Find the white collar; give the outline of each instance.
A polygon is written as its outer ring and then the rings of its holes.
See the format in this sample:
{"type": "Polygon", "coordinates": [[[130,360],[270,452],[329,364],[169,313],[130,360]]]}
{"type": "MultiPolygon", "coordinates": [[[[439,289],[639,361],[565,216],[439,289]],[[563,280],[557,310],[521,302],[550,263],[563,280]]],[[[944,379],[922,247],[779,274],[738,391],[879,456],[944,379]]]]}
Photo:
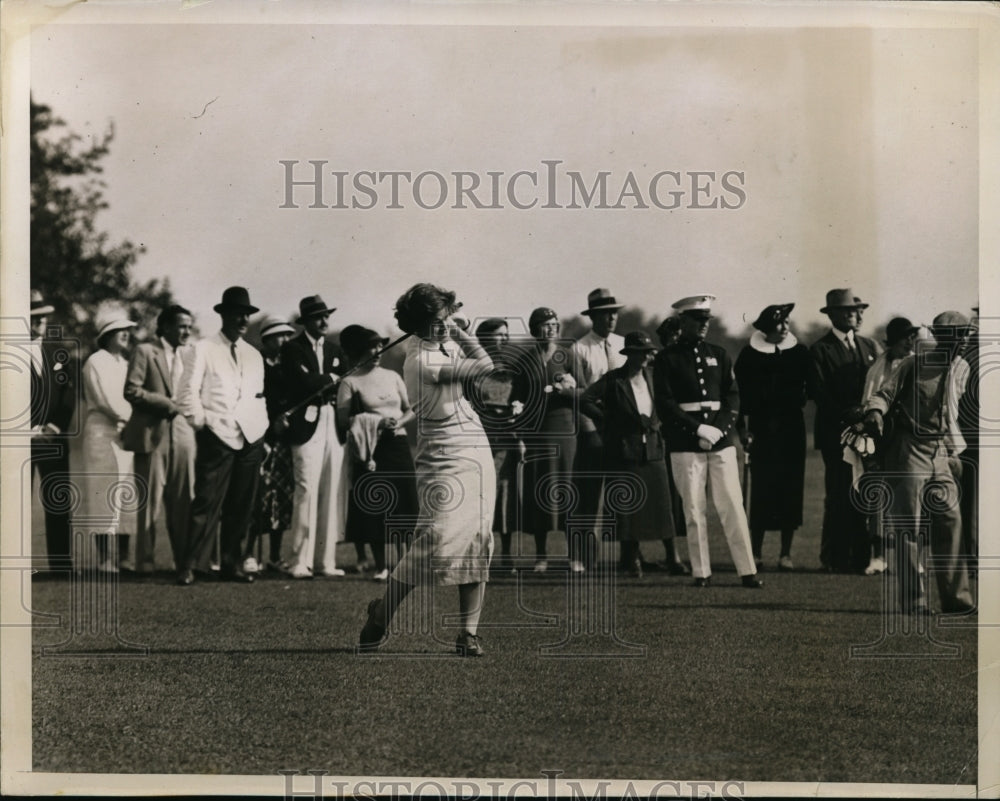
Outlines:
{"type": "Polygon", "coordinates": [[[853,329],[846,332],[842,332],[835,328],[831,328],[832,332],[838,339],[843,344],[847,347],[851,347],[851,343],[855,341],[853,329]]]}
{"type": "Polygon", "coordinates": [[[318,345],[324,344],[325,337],[321,336],[319,339],[314,339],[308,331],[304,330],[303,329],[303,333],[307,338],[311,344],[313,350],[315,350],[318,345]]]}
{"type": "Polygon", "coordinates": [[[177,349],[168,342],[164,337],[160,336],[159,339],[165,353],[169,354],[173,354],[177,349]]]}
{"type": "Polygon", "coordinates": [[[789,332],[783,341],[778,344],[767,342],[764,333],[758,330],[752,333],[749,344],[753,349],[763,353],[774,353],[776,345],[779,350],[786,350],[792,348],[798,343],[797,339],[793,333],[789,332]]]}

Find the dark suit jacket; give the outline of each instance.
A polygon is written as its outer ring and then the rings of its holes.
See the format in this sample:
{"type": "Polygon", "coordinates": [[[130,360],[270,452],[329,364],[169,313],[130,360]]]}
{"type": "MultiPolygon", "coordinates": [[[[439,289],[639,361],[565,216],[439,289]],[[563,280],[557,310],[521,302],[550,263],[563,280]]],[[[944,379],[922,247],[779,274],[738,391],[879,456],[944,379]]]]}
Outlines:
{"type": "Polygon", "coordinates": [[[68,434],[76,406],[77,398],[83,387],[78,375],[80,363],[71,347],[65,343],[43,340],[41,348],[43,365],[42,373],[38,374],[31,367],[31,397],[30,420],[32,426],[50,424],[58,428],[61,434],[68,434]]]}
{"type": "Polygon", "coordinates": [[[739,414],[740,399],[731,359],[727,351],[720,346],[703,341],[697,344],[697,353],[690,342],[680,341],[662,350],[654,359],[654,378],[658,413],[664,424],[664,434],[669,452],[702,452],[697,434],[698,425],[705,424],[718,428],[723,434],[711,450],[717,451],[736,444],[738,433],[735,425],[739,414]],[[720,408],[697,412],[681,408],[682,403],[717,402],[720,408]]]}
{"type": "MultiPolygon", "coordinates": [[[[155,449],[166,432],[168,422],[181,411],[174,400],[175,388],[171,386],[170,373],[162,344],[158,340],[137,345],[131,356],[123,395],[132,406],[132,414],[121,434],[124,450],[140,453],[150,453],[155,449]]],[[[174,358],[182,358],[183,351],[176,353],[174,358]]]]}
{"type": "Polygon", "coordinates": [[[581,402],[581,411],[596,422],[602,433],[605,463],[608,467],[661,460],[665,458],[651,370],[647,369],[643,372],[653,403],[652,414],[648,416],[641,415],[638,410],[634,394],[625,367],[620,367],[609,371],[584,392],[581,402]]]}
{"type": "Polygon", "coordinates": [[[284,377],[290,405],[298,404],[313,394],[324,390],[314,401],[291,414],[286,438],[289,443],[295,445],[309,441],[314,435],[319,419],[306,420],[307,412],[310,407],[333,401],[336,392],[332,375],[343,373],[339,352],[329,340],[325,340],[323,349],[324,363],[321,370],[307,333],[303,332],[284,343],[281,352],[281,367],[284,377]]]}
{"type": "Polygon", "coordinates": [[[809,394],[816,404],[814,434],[816,450],[839,446],[840,436],[846,424],[843,414],[860,403],[867,371],[879,353],[878,347],[873,340],[854,334],[858,352],[857,358],[845,347],[831,330],[811,346],[807,385],[809,394]]]}

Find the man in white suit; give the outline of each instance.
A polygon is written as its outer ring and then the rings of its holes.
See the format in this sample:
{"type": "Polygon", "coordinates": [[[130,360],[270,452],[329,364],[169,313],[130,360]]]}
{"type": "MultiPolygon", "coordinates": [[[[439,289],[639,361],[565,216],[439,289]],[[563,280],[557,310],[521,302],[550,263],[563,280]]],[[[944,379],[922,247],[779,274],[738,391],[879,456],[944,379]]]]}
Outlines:
{"type": "Polygon", "coordinates": [[[250,303],[247,288],[230,286],[223,294],[222,301],[213,308],[222,317],[222,327],[218,333],[195,344],[185,356],[184,372],[178,394],[178,405],[196,433],[195,496],[192,506],[187,552],[178,567],[178,583],[186,586],[194,582],[194,569],[204,569],[207,563],[217,523],[221,520],[221,575],[223,579],[250,583],[255,577],[242,570],[242,542],[247,535],[256,501],[260,465],[264,457],[263,436],[269,425],[264,396],[264,364],[260,353],[243,339],[251,315],[259,310],[250,303]]]}

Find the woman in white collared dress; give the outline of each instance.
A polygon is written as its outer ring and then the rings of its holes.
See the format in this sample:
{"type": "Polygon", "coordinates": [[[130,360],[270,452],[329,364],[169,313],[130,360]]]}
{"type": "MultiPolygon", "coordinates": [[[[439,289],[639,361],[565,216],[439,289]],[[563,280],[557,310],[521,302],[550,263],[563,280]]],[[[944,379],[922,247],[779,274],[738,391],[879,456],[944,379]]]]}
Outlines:
{"type": "Polygon", "coordinates": [[[462,382],[487,373],[494,367],[484,348],[451,317],[458,310],[454,293],[429,284],[416,284],[397,301],[396,316],[401,330],[415,335],[407,341],[404,380],[417,425],[416,478],[419,503],[418,523],[412,545],[391,574],[385,597],[369,603],[368,620],[360,635],[361,650],[375,650],[385,639],[387,627],[400,603],[417,584],[458,586],[460,631],[455,650],[464,657],[483,654],[477,631],[493,549],[492,522],[496,493],[496,478],[491,447],[478,417],[462,393],[462,382]]]}
{"type": "Polygon", "coordinates": [[[121,447],[120,433],[131,414],[131,407],[123,394],[128,368],[127,349],[134,324],[122,315],[100,323],[96,350],[86,361],[82,369],[83,387],[83,402],[78,411],[79,436],[71,453],[71,470],[80,493],[78,507],[73,511],[74,567],[94,567],[103,572],[117,572],[128,551],[128,535],[136,530],[138,499],[133,469],[133,455],[121,447]],[[111,547],[111,537],[117,538],[116,547],[111,547]]]}

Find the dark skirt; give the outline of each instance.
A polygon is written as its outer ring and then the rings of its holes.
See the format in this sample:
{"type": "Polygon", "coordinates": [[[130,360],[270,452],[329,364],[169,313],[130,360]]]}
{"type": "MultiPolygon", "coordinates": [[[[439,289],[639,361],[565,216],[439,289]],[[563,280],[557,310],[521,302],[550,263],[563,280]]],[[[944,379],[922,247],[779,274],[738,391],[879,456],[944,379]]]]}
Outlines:
{"type": "Polygon", "coordinates": [[[368,544],[389,541],[391,537],[409,540],[407,533],[415,523],[419,508],[412,455],[406,438],[387,431],[379,439],[373,454],[376,469],[370,472],[364,462],[355,462],[353,466],[353,484],[349,492],[346,525],[346,538],[351,542],[368,544]]]}
{"type": "Polygon", "coordinates": [[[613,517],[615,524],[615,537],[620,541],[660,540],[673,538],[675,534],[667,467],[663,458],[642,463],[628,462],[614,464],[606,463],[607,472],[604,491],[604,507],[609,517],[613,517]]]}
{"type": "Polygon", "coordinates": [[[558,409],[549,413],[538,431],[526,440],[525,462],[521,465],[522,509],[521,531],[538,536],[553,531],[566,531],[566,515],[571,513],[575,493],[572,488],[573,466],[576,454],[577,440],[571,409],[558,409]]]}
{"type": "Polygon", "coordinates": [[[274,445],[266,454],[261,466],[260,499],[261,530],[265,533],[282,533],[290,527],[293,511],[294,487],[293,467],[290,446],[282,441],[274,445]]]}
{"type": "Polygon", "coordinates": [[[782,415],[763,418],[751,418],[753,439],[750,455],[751,481],[750,528],[754,530],[781,530],[797,528],[802,525],[806,439],[804,419],[800,409],[782,415]]]}

